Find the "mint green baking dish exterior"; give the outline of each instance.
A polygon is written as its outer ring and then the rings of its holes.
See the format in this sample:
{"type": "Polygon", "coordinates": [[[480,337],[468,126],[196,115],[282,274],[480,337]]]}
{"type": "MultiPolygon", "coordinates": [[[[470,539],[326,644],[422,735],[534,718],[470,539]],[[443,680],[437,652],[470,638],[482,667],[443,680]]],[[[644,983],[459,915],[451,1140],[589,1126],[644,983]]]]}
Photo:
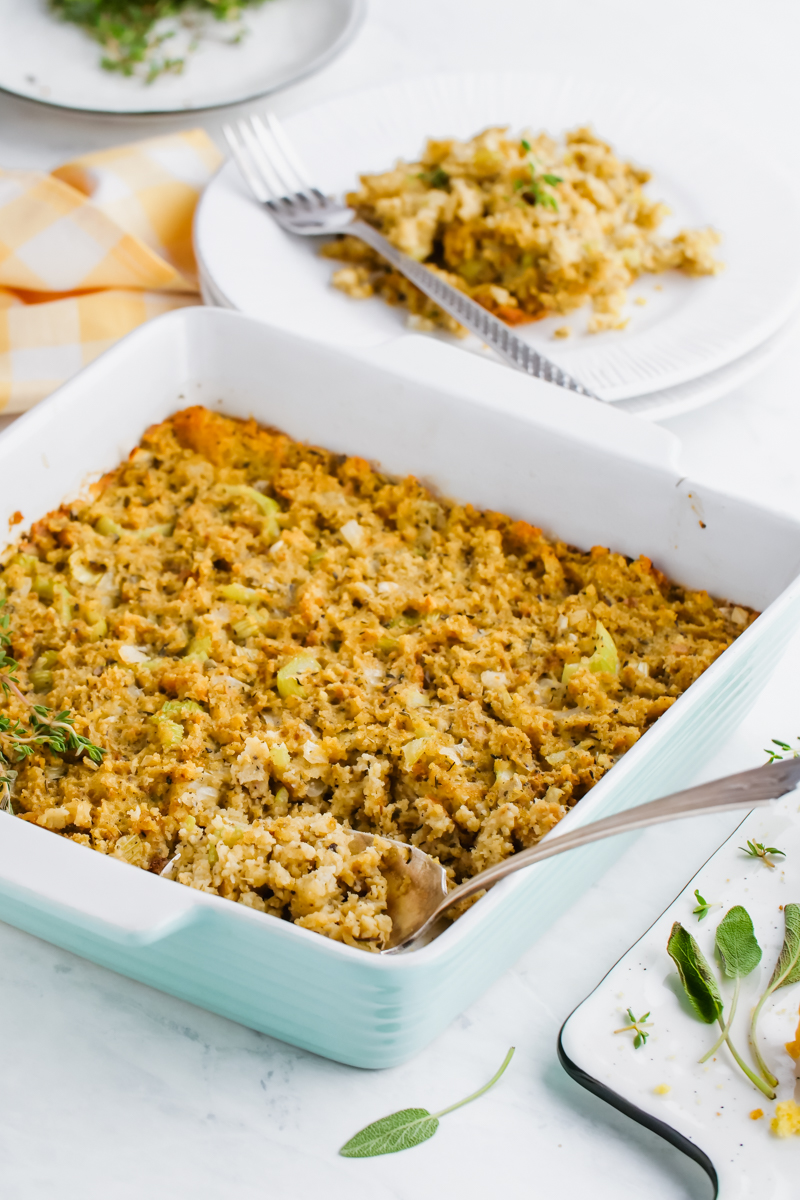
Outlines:
{"type": "MultiPolygon", "coordinates": [[[[532,520],[578,545],[606,544],[631,555],[644,553],[680,581],[762,610],[762,615],[652,728],[549,836],[689,784],[718,740],[735,727],[764,685],[800,618],[800,524],[788,517],[721,494],[681,476],[672,435],[606,406],[576,397],[431,340],[413,336],[368,354],[342,353],[279,333],[240,315],[210,309],[187,309],[152,322],[123,341],[0,437],[0,521],[20,508],[28,524],[126,456],[149,424],[192,402],[278,426],[297,437],[381,462],[389,472],[415,472],[448,495],[532,520]]],[[[398,957],[371,956],[240,906],[133,868],[0,813],[0,918],[88,959],[298,1046],[344,1063],[370,1068],[394,1066],[416,1054],[523,952],[619,855],[624,843],[616,838],[546,862],[503,882],[430,945],[398,957]]]]}

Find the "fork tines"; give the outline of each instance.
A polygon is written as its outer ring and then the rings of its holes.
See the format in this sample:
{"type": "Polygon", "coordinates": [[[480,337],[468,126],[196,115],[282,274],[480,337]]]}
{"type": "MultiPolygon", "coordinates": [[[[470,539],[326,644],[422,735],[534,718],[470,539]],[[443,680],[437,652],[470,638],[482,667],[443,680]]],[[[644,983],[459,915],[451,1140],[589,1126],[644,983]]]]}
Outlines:
{"type": "Polygon", "coordinates": [[[311,203],[323,199],[321,193],[311,185],[305,171],[278,120],[273,114],[267,113],[264,120],[256,115],[239,119],[234,126],[223,125],[223,132],[232,154],[241,172],[257,199],[273,209],[280,200],[294,202],[299,199],[311,203]]]}

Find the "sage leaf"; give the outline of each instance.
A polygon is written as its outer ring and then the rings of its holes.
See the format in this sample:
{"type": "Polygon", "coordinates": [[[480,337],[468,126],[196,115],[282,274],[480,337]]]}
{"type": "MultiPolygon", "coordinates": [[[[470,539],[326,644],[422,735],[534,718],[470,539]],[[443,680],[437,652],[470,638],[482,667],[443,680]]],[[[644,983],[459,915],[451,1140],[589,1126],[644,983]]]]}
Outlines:
{"type": "Polygon", "coordinates": [[[783,945],[770,981],[753,1012],[751,1021],[750,1034],[751,1046],[760,1070],[774,1088],[777,1084],[777,1077],[771,1072],[762,1055],[757,1041],[757,1023],[764,1004],[773,993],[780,988],[800,981],[800,905],[792,902],[784,906],[785,932],[783,945]]]}
{"type": "Polygon", "coordinates": [[[790,985],[800,981],[800,905],[791,903],[784,906],[785,930],[785,937],[781,952],[767,990],[771,992],[781,987],[790,985]]]}
{"type": "Polygon", "coordinates": [[[697,1016],[709,1025],[720,1019],[723,1011],[723,1002],[716,982],[709,966],[694,938],[679,922],[674,922],[667,945],[667,950],[677,969],[687,997],[697,1016]]]}
{"type": "Polygon", "coordinates": [[[401,1151],[417,1145],[433,1136],[439,1125],[438,1119],[423,1108],[408,1108],[378,1120],[365,1127],[345,1144],[338,1153],[345,1157],[368,1157],[401,1151]]]}
{"type": "Polygon", "coordinates": [[[741,978],[751,973],[761,961],[762,952],[755,936],[752,920],[744,907],[737,905],[730,909],[721,922],[716,931],[716,948],[725,975],[731,979],[741,978]]]}
{"type": "Polygon", "coordinates": [[[408,1108],[375,1121],[361,1130],[342,1146],[338,1153],[342,1156],[354,1158],[378,1156],[411,1148],[431,1138],[439,1127],[439,1118],[473,1101],[489,1090],[502,1077],[516,1049],[511,1047],[499,1069],[491,1079],[475,1093],[439,1112],[432,1114],[425,1108],[408,1108]]]}

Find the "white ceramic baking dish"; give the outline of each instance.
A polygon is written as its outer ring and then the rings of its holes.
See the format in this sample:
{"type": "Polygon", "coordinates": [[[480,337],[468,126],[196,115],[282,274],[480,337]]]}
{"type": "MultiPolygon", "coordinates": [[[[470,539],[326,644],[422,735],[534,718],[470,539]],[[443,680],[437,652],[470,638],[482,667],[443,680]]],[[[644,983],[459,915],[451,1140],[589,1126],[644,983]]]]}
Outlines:
{"type": "MultiPolygon", "coordinates": [[[[356,359],[217,309],[189,309],[163,317],[132,334],[0,437],[0,521],[22,510],[24,527],[126,456],[147,426],[186,405],[201,402],[233,415],[253,415],[302,439],[378,461],[390,472],[418,474],[449,496],[528,519],[584,548],[599,542],[631,555],[646,553],[675,580],[766,611],[621,760],[551,835],[685,785],[721,736],[735,725],[764,683],[800,613],[800,523],[682,478],[676,462],[676,442],[668,432],[428,339],[411,337],[356,359]]],[[[368,1067],[392,1066],[416,1053],[498,976],[621,851],[616,839],[543,863],[500,884],[432,944],[403,956],[381,959],[216,897],[200,893],[110,859],[7,814],[0,814],[0,918],[109,967],[280,1038],[346,1063],[368,1067]]]]}

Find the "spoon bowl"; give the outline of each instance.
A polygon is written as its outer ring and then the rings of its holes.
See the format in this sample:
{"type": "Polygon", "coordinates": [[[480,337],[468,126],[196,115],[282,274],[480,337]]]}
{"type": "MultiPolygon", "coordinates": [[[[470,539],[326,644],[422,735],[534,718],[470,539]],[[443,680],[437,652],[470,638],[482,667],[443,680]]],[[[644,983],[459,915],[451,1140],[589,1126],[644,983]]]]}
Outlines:
{"type": "MultiPolygon", "coordinates": [[[[492,886],[502,878],[542,860],[606,837],[689,816],[757,807],[792,790],[800,780],[800,758],[791,758],[700,785],[636,807],[561,834],[558,827],[533,847],[519,852],[487,869],[449,891],[445,870],[438,861],[417,848],[389,838],[382,838],[392,846],[387,856],[387,911],[392,920],[392,932],[388,945],[379,953],[390,954],[407,950],[431,933],[437,921],[455,904],[492,886]]],[[[374,843],[373,835],[356,831],[349,844],[356,852],[374,843]]]]}

